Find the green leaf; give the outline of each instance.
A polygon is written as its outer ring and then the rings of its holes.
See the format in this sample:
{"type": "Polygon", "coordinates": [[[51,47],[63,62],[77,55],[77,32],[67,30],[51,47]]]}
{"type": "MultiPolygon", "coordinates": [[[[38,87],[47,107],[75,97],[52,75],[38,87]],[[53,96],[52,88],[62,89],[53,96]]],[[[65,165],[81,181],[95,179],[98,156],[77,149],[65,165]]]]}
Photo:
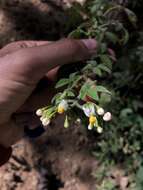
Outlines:
{"type": "Polygon", "coordinates": [[[97,61],[95,60],[90,60],[86,62],[88,63],[88,64],[96,66],[94,65],[97,65],[97,61]]]}
{"type": "Polygon", "coordinates": [[[102,64],[99,64],[98,67],[99,68],[104,71],[110,74],[111,74],[111,70],[106,66],[102,64]]]}
{"type": "Polygon", "coordinates": [[[87,61],[87,65],[85,67],[84,66],[82,70],[83,72],[87,70],[92,70],[94,66],[95,67],[97,64],[98,63],[94,60],[89,60],[91,61],[87,61]]]}
{"type": "Polygon", "coordinates": [[[73,31],[68,35],[71,39],[71,37],[74,38],[78,38],[76,39],[80,38],[83,31],[79,29],[77,29],[73,31]]]}
{"type": "Polygon", "coordinates": [[[141,166],[138,171],[137,174],[138,179],[141,179],[139,180],[143,182],[143,167],[141,166]]]}
{"type": "Polygon", "coordinates": [[[71,84],[72,86],[70,87],[75,87],[79,81],[82,77],[79,75],[78,76],[78,72],[76,72],[71,74],[70,73],[69,80],[71,82],[68,82],[73,84],[71,84]]]}
{"type": "Polygon", "coordinates": [[[129,34],[127,30],[125,28],[124,30],[124,35],[122,39],[121,40],[121,41],[123,44],[124,45],[128,42],[129,38],[129,34]]]}
{"type": "Polygon", "coordinates": [[[96,86],[96,91],[99,92],[101,92],[111,94],[111,92],[104,87],[99,85],[96,86]]]}
{"type": "Polygon", "coordinates": [[[96,13],[97,9],[97,5],[96,4],[91,7],[91,11],[92,15],[94,13],[96,13]]]}
{"type": "Polygon", "coordinates": [[[126,14],[127,14],[129,21],[135,26],[137,22],[137,17],[134,12],[127,8],[124,9],[126,14]]]}
{"type": "Polygon", "coordinates": [[[100,77],[102,76],[102,73],[100,68],[97,67],[93,69],[93,72],[100,77]]]}
{"type": "Polygon", "coordinates": [[[105,65],[110,69],[112,69],[112,62],[109,56],[109,55],[104,54],[100,56],[100,58],[104,65],[105,65]]]}
{"type": "Polygon", "coordinates": [[[67,96],[72,97],[76,96],[75,95],[72,91],[67,91],[67,96]]]}
{"type": "Polygon", "coordinates": [[[68,84],[69,84],[70,80],[69,82],[69,79],[64,78],[60,80],[59,80],[56,85],[55,88],[59,88],[64,86],[68,84]]]}
{"type": "Polygon", "coordinates": [[[79,76],[74,77],[72,81],[73,82],[72,87],[75,87],[81,79],[82,77],[78,75],[79,76]]]}
{"type": "Polygon", "coordinates": [[[87,95],[88,90],[90,87],[89,83],[86,83],[81,87],[78,98],[84,100],[86,95],[87,95]]]}
{"type": "Polygon", "coordinates": [[[96,87],[90,87],[87,92],[87,95],[97,101],[99,100],[99,97],[97,92],[96,87]]]}
{"type": "Polygon", "coordinates": [[[112,43],[116,44],[118,40],[118,39],[117,35],[111,32],[106,32],[106,36],[108,40],[109,39],[112,43]]]}
{"type": "Polygon", "coordinates": [[[59,101],[60,101],[60,96],[61,98],[62,93],[58,93],[52,98],[51,102],[54,103],[55,101],[55,103],[59,101]]]}
{"type": "Polygon", "coordinates": [[[73,79],[77,74],[79,72],[73,72],[75,73],[71,73],[69,76],[70,80],[74,80],[73,79]]]}
{"type": "Polygon", "coordinates": [[[100,98],[99,104],[100,103],[102,105],[104,105],[110,102],[111,102],[111,95],[106,93],[101,93],[100,98]]]}
{"type": "Polygon", "coordinates": [[[126,108],[122,110],[120,114],[120,117],[127,117],[128,115],[133,113],[133,110],[130,108],[126,108]]]}
{"type": "Polygon", "coordinates": [[[82,70],[83,72],[87,70],[91,70],[92,69],[92,65],[90,63],[86,65],[82,70]]]}
{"type": "Polygon", "coordinates": [[[102,54],[104,55],[105,52],[107,52],[108,46],[107,48],[107,44],[102,42],[100,45],[100,49],[102,54]]]}

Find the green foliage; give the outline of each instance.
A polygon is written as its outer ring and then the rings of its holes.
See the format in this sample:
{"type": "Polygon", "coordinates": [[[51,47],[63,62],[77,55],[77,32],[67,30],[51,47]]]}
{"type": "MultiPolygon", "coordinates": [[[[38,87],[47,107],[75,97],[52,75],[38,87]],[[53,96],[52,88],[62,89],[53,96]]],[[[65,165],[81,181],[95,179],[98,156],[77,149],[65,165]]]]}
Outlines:
{"type": "Polygon", "coordinates": [[[142,190],[143,186],[143,167],[142,166],[138,169],[136,179],[137,184],[137,188],[138,190],[142,190]]]}
{"type": "MultiPolygon", "coordinates": [[[[104,0],[100,1],[99,0],[89,1],[83,8],[77,5],[73,9],[77,12],[83,11],[86,16],[86,20],[75,30],[71,32],[70,37],[76,37],[95,38],[98,42],[98,49],[96,54],[89,60],[85,66],[78,71],[70,75],[69,78],[65,78],[58,81],[56,85],[56,88],[64,87],[64,90],[53,98],[53,104],[59,104],[64,98],[68,103],[68,110],[72,111],[73,107],[75,107],[78,109],[82,109],[82,106],[84,103],[92,101],[92,104],[99,107],[104,106],[111,101],[111,93],[102,81],[106,77],[111,76],[112,66],[113,62],[115,61],[115,57],[113,53],[108,48],[108,44],[118,44],[123,45],[127,42],[129,37],[128,33],[126,29],[120,20],[121,19],[113,18],[111,19],[112,12],[116,11],[120,13],[122,11],[126,13],[128,17],[128,21],[135,24],[136,18],[134,13],[130,10],[120,5],[104,0]],[[100,79],[95,80],[97,76],[100,79]]],[[[80,115],[77,117],[81,117],[80,115]]]]}
{"type": "MultiPolygon", "coordinates": [[[[112,178],[108,167],[112,162],[115,164],[120,164],[126,171],[126,175],[131,178],[127,190],[139,190],[143,189],[143,182],[142,177],[143,173],[142,168],[138,169],[142,163],[141,157],[143,153],[142,149],[143,145],[143,140],[142,136],[143,132],[143,119],[142,115],[143,107],[142,99],[143,71],[143,33],[142,29],[136,31],[137,23],[137,17],[129,8],[116,3],[115,1],[103,0],[92,0],[82,7],[75,5],[76,13],[82,11],[86,18],[75,30],[70,33],[69,37],[80,38],[94,38],[98,41],[99,47],[96,54],[89,60],[88,60],[86,65],[78,71],[71,74],[68,78],[59,80],[56,87],[60,92],[53,97],[52,105],[57,109],[58,106],[63,99],[67,101],[69,106],[66,111],[65,126],[67,128],[72,115],[73,117],[75,109],[79,111],[75,118],[81,118],[83,124],[87,125],[87,119],[85,115],[83,115],[83,106],[87,103],[91,103],[95,105],[98,123],[104,127],[104,132],[99,135],[96,132],[91,135],[96,135],[93,151],[94,156],[100,161],[101,165],[99,168],[100,171],[96,171],[93,175],[97,181],[97,190],[118,190],[119,188],[112,178]],[[98,107],[103,107],[107,110],[112,112],[113,117],[111,123],[106,123],[98,116],[97,111],[98,107]],[[115,57],[110,53],[108,47],[115,47],[117,54],[117,63],[115,57]],[[129,27],[133,31],[129,34],[127,28],[129,27]],[[125,15],[127,20],[122,20],[122,15],[125,15]],[[108,160],[108,164],[104,165],[108,160]]],[[[132,8],[138,8],[140,4],[140,0],[138,1],[127,1],[132,8]]],[[[57,112],[55,109],[55,115],[57,112]]]]}
{"type": "Polygon", "coordinates": [[[62,79],[58,81],[55,87],[55,88],[59,88],[64,86],[70,83],[70,80],[68,79],[62,79]]]}

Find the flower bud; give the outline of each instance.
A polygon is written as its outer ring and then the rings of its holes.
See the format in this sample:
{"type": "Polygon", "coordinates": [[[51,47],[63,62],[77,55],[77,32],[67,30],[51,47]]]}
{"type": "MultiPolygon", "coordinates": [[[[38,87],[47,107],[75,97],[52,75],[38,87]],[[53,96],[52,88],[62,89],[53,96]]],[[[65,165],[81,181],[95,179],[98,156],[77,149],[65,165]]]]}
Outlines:
{"type": "Polygon", "coordinates": [[[39,108],[36,112],[37,117],[38,116],[42,116],[43,111],[40,109],[39,108]]]}
{"type": "Polygon", "coordinates": [[[44,118],[42,121],[42,125],[45,126],[49,125],[50,124],[50,120],[48,118],[44,118]]]}
{"type": "Polygon", "coordinates": [[[41,123],[45,117],[41,116],[40,119],[41,123]]]}
{"type": "Polygon", "coordinates": [[[103,128],[99,126],[98,128],[97,126],[97,131],[98,133],[102,133],[103,132],[103,128]]]}
{"type": "Polygon", "coordinates": [[[97,110],[97,114],[101,116],[104,115],[104,109],[102,108],[98,108],[97,110]]]}
{"type": "Polygon", "coordinates": [[[66,128],[70,127],[69,126],[68,116],[67,115],[65,119],[64,126],[66,128]]]}
{"type": "Polygon", "coordinates": [[[110,121],[112,118],[112,116],[110,112],[106,112],[103,117],[103,120],[106,121],[110,121]]]}

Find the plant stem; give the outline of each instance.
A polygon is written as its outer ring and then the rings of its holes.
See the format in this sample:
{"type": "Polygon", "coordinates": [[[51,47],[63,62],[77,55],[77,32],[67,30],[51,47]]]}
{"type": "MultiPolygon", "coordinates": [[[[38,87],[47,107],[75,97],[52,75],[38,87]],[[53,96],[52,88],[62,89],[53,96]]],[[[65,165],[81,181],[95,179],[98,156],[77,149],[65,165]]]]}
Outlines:
{"type": "Polygon", "coordinates": [[[112,7],[106,11],[103,15],[105,17],[111,12],[114,10],[119,9],[119,10],[124,8],[120,5],[118,5],[113,7],[112,7]]]}

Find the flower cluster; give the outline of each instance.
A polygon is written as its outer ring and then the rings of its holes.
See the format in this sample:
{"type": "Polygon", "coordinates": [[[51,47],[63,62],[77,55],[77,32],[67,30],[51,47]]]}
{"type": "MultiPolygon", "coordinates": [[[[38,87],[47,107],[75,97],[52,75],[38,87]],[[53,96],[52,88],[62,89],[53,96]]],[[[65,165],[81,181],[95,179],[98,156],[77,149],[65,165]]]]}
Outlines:
{"type": "MultiPolygon", "coordinates": [[[[94,128],[96,128],[98,133],[102,133],[103,132],[103,128],[99,125],[98,119],[102,120],[101,119],[101,116],[103,120],[107,122],[108,121],[110,121],[112,117],[110,112],[105,112],[103,108],[98,106],[95,104],[90,102],[85,104],[80,107],[84,113],[88,118],[88,129],[91,130],[94,128]]],[[[57,105],[53,107],[47,107],[40,109],[37,110],[36,113],[37,116],[40,116],[40,119],[44,127],[50,124],[52,118],[58,113],[58,114],[62,114],[66,112],[67,112],[71,105],[69,104],[67,100],[63,99],[57,105]]],[[[66,113],[64,125],[65,129],[66,128],[69,126],[68,115],[68,113],[66,113]]]]}
{"type": "Polygon", "coordinates": [[[93,103],[87,103],[82,106],[84,107],[82,107],[85,114],[89,119],[89,122],[88,129],[91,130],[95,127],[97,128],[97,132],[100,133],[102,133],[103,129],[98,123],[97,116],[102,116],[104,121],[110,121],[112,118],[112,116],[110,112],[107,112],[105,113],[104,109],[98,106],[93,103]]]}
{"type": "MultiPolygon", "coordinates": [[[[54,107],[50,106],[52,107],[45,107],[41,109],[39,109],[36,111],[36,115],[40,117],[40,121],[42,122],[42,125],[46,127],[47,126],[50,124],[51,120],[56,114],[57,113],[62,114],[67,111],[68,107],[68,105],[67,101],[63,99],[58,105],[59,106],[54,107]]],[[[67,125],[67,117],[66,119],[66,127],[67,125]]]]}
{"type": "Polygon", "coordinates": [[[40,109],[39,108],[36,112],[36,115],[40,117],[40,121],[42,122],[42,125],[46,127],[47,126],[50,124],[52,118],[55,114],[54,108],[52,107],[45,107],[40,109]]]}

